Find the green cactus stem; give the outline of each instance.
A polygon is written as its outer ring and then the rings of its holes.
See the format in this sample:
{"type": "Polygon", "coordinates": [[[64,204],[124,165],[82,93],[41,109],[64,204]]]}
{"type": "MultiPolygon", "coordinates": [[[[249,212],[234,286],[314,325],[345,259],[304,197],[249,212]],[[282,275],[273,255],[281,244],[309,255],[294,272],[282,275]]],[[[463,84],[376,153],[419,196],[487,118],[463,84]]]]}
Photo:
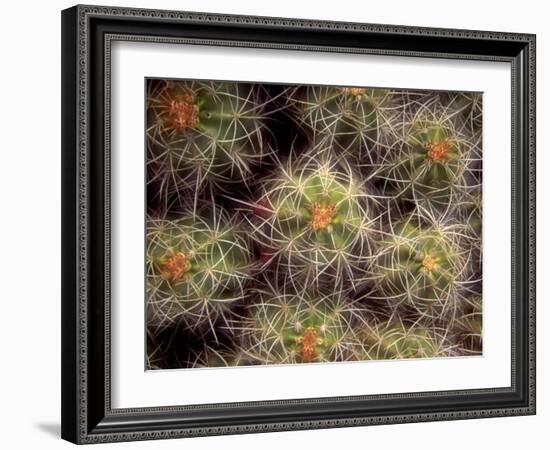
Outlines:
{"type": "Polygon", "coordinates": [[[290,101],[293,105],[298,122],[307,130],[311,132],[314,144],[322,143],[323,148],[332,148],[337,156],[353,156],[359,159],[370,156],[370,151],[377,143],[380,124],[383,119],[381,111],[391,103],[391,92],[386,89],[355,87],[307,86],[297,91],[290,101]]]}
{"type": "Polygon", "coordinates": [[[161,195],[179,194],[183,190],[196,189],[208,184],[221,188],[226,183],[240,182],[250,179],[256,167],[264,161],[271,152],[266,123],[269,114],[266,107],[269,100],[264,98],[262,88],[256,85],[221,82],[169,81],[160,83],[156,80],[149,80],[149,87],[147,108],[148,182],[157,184],[161,195]]]}
{"type": "Polygon", "coordinates": [[[460,300],[459,285],[469,279],[468,253],[461,248],[460,243],[463,227],[458,226],[435,224],[424,226],[410,221],[392,226],[392,232],[387,234],[381,239],[373,270],[379,277],[377,288],[380,296],[387,299],[389,303],[411,305],[424,315],[439,315],[446,311],[456,309],[460,300]]]}
{"type": "Polygon", "coordinates": [[[254,259],[247,234],[241,228],[236,218],[230,218],[224,211],[217,209],[209,217],[190,214],[176,220],[150,219],[147,232],[147,281],[149,322],[157,326],[161,326],[176,322],[183,322],[191,328],[208,322],[211,326],[217,318],[230,312],[232,305],[245,297],[245,286],[250,276],[250,271],[254,259]]]}
{"type": "Polygon", "coordinates": [[[254,230],[252,234],[267,254],[295,276],[304,276],[310,281],[319,282],[323,280],[338,285],[346,279],[351,282],[365,275],[364,270],[371,254],[372,230],[374,217],[372,201],[350,168],[309,154],[296,161],[291,159],[285,168],[261,185],[259,198],[255,202],[250,223],[254,230]]]}
{"type": "Polygon", "coordinates": [[[349,360],[353,355],[350,345],[352,333],[351,328],[356,313],[354,304],[336,293],[314,297],[305,293],[282,292],[275,287],[257,293],[255,301],[250,307],[250,318],[243,326],[244,343],[248,354],[260,364],[275,364],[329,362],[349,360]]]}
{"type": "Polygon", "coordinates": [[[395,187],[399,194],[410,200],[417,202],[426,201],[434,204],[447,206],[453,199],[456,193],[465,183],[464,178],[470,159],[467,153],[466,148],[450,127],[442,123],[418,121],[414,123],[409,132],[406,143],[400,148],[395,157],[390,159],[386,168],[385,176],[395,187]]]}

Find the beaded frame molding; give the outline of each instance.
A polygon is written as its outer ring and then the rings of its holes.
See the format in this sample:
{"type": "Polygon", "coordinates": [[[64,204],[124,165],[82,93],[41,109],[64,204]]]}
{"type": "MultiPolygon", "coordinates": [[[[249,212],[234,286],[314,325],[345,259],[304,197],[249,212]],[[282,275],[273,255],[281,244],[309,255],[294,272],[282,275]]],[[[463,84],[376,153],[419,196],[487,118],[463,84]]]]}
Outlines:
{"type": "Polygon", "coordinates": [[[535,36],[530,34],[427,28],[280,18],[243,16],[78,5],[62,12],[62,394],[62,437],[77,444],[339,427],[535,414],[535,36]],[[235,403],[126,409],[113,409],[111,405],[110,304],[110,85],[111,44],[115,41],[134,41],[331,52],[509,62],[511,66],[512,136],[512,260],[511,387],[498,388],[235,403]]]}

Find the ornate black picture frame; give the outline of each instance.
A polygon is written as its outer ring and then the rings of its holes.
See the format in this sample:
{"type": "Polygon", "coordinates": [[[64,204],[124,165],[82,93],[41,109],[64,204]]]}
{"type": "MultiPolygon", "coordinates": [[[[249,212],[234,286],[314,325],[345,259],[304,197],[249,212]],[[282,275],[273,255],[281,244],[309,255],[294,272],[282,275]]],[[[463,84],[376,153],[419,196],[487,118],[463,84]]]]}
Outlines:
{"type": "Polygon", "coordinates": [[[89,6],[79,6],[62,11],[62,435],[64,439],[78,444],[322,428],[535,414],[535,35],[320,21],[89,6]],[[469,390],[335,397],[126,409],[113,409],[111,403],[110,236],[110,96],[111,44],[116,41],[133,41],[330,52],[507,62],[511,65],[512,237],[511,386],[469,390]]]}

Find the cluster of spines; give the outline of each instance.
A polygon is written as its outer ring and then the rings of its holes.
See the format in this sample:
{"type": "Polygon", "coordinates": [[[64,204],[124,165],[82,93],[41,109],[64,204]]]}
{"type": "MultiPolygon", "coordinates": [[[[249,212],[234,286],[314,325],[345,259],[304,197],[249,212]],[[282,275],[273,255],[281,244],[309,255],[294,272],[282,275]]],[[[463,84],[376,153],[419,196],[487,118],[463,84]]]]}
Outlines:
{"type": "MultiPolygon", "coordinates": [[[[206,198],[211,208],[230,218],[228,228],[247,256],[227,301],[203,300],[198,310],[183,295],[175,296],[179,314],[161,309],[150,322],[150,368],[199,367],[447,356],[481,354],[481,111],[479,94],[418,92],[346,87],[276,87],[231,83],[157,82],[149,84],[148,173],[152,193],[163,199],[150,209],[175,225],[174,208],[195,218],[197,206],[206,198]],[[175,325],[192,343],[181,344],[176,362],[162,350],[161,333],[175,325]],[[276,139],[285,125],[300,136],[281,145],[276,139]],[[189,145],[200,149],[188,152],[189,145]]],[[[186,253],[167,253],[162,284],[188,263],[186,253]]],[[[220,280],[211,279],[213,285],[222,286],[235,270],[224,260],[220,280]]],[[[150,305],[159,301],[158,290],[148,288],[150,305]]]]}

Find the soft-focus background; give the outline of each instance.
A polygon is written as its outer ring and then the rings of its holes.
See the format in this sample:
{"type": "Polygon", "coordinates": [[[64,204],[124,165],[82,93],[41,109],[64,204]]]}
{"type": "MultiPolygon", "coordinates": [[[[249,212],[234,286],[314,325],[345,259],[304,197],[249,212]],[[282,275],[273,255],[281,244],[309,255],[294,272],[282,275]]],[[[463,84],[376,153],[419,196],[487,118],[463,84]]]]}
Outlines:
{"type": "MultiPolygon", "coordinates": [[[[69,448],[70,444],[59,439],[60,401],[60,60],[60,10],[73,5],[70,1],[10,2],[2,7],[1,45],[0,197],[1,203],[0,244],[0,336],[1,350],[0,385],[1,447],[7,449],[30,448],[69,448]]],[[[550,77],[550,31],[547,26],[548,9],[545,3],[536,0],[488,2],[465,0],[459,2],[388,0],[380,3],[343,0],[337,2],[281,0],[266,2],[247,0],[135,0],[119,1],[113,0],[104,4],[125,6],[382,23],[536,33],[538,52],[538,208],[538,273],[539,279],[538,300],[538,416],[525,417],[265,434],[118,444],[119,448],[224,448],[228,449],[277,448],[398,448],[421,449],[544,448],[545,426],[550,420],[550,392],[547,385],[550,328],[543,326],[550,309],[544,301],[549,292],[544,279],[550,268],[543,254],[550,249],[550,241],[545,232],[550,213],[546,199],[550,193],[550,185],[545,168],[550,167],[548,123],[550,119],[550,88],[543,82],[550,77]]]]}

